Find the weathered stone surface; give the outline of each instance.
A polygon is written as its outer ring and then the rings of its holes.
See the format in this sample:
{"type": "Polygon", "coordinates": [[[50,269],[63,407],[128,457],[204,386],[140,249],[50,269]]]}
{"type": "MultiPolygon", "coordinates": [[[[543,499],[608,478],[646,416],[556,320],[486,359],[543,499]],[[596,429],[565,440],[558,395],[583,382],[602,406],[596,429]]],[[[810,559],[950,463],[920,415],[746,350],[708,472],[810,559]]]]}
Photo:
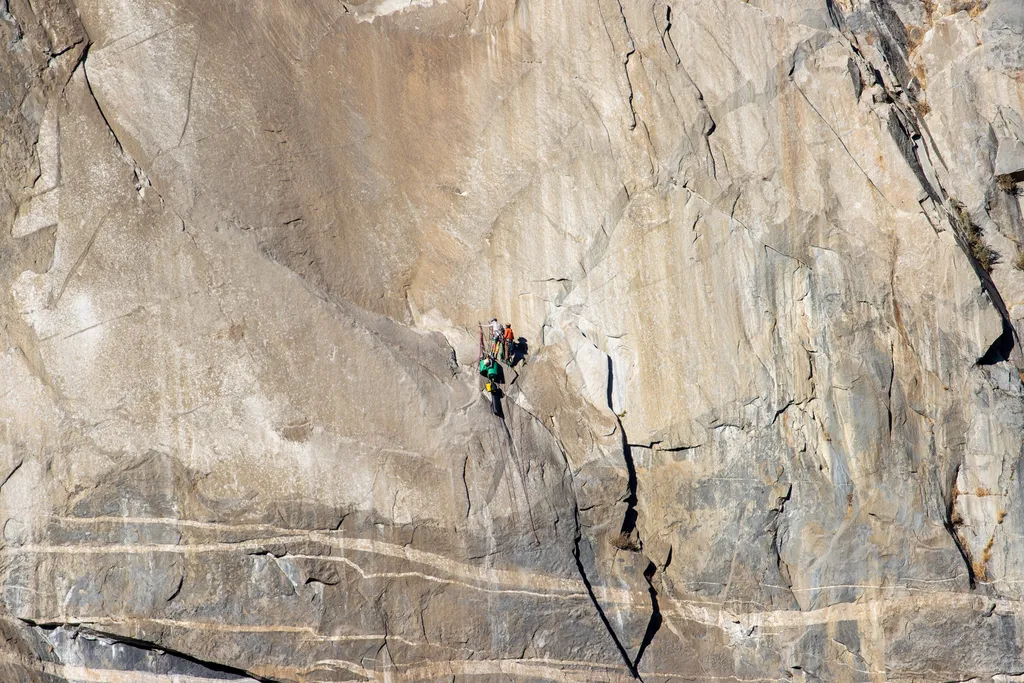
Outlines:
{"type": "Polygon", "coordinates": [[[0,677],[3,681],[686,680],[1015,680],[1024,673],[1022,652],[1024,390],[1018,332],[1024,318],[1021,195],[1024,179],[1024,14],[1017,0],[797,0],[400,1],[0,0],[0,215],[0,424],[0,677]],[[492,415],[475,369],[479,320],[510,320],[529,346],[524,362],[505,370],[501,418],[492,415]]]}

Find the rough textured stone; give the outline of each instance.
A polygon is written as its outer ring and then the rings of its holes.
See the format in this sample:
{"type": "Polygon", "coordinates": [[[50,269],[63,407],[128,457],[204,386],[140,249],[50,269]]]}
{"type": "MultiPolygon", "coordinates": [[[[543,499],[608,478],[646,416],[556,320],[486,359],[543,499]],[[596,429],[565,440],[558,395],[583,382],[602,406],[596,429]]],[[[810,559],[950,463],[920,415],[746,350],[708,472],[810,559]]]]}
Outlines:
{"type": "Polygon", "coordinates": [[[0,679],[14,683],[411,680],[1010,681],[1024,675],[1022,656],[1024,364],[1017,337],[1023,319],[1024,13],[1018,0],[561,0],[402,1],[0,0],[0,321],[0,590],[0,679]],[[528,346],[524,361],[505,371],[501,417],[493,416],[475,367],[479,321],[509,319],[528,346]]]}

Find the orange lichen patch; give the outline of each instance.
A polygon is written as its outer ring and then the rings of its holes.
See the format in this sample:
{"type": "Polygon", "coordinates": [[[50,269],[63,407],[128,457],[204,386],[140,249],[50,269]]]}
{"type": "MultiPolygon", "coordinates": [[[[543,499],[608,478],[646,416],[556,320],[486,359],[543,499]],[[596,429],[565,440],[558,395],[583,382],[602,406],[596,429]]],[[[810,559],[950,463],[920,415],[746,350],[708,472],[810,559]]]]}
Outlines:
{"type": "Polygon", "coordinates": [[[936,19],[946,16],[951,16],[965,11],[972,19],[976,18],[988,8],[988,0],[963,0],[951,2],[945,11],[940,15],[936,16],[936,4],[934,0],[924,0],[923,7],[925,15],[925,21],[929,24],[933,24],[936,19]]]}
{"type": "Polygon", "coordinates": [[[1007,514],[1008,513],[1004,510],[999,510],[997,514],[997,524],[1001,524],[1005,518],[1007,514]]]}
{"type": "MultiPolygon", "coordinates": [[[[921,60],[917,58],[916,51],[927,35],[927,30],[923,27],[913,26],[908,28],[907,34],[908,40],[908,65],[912,75],[918,82],[919,87],[918,92],[923,93],[927,87],[927,73],[921,60]]],[[[923,115],[928,112],[919,110],[919,114],[923,115]]],[[[917,103],[918,107],[924,103],[917,103]]]]}
{"type": "Polygon", "coordinates": [[[954,527],[962,525],[964,520],[957,506],[958,499],[962,492],[958,488],[955,481],[951,493],[951,496],[950,524],[954,526],[954,527]]]}
{"type": "Polygon", "coordinates": [[[923,4],[923,8],[925,15],[925,19],[926,23],[931,24],[933,21],[933,16],[935,9],[935,4],[934,0],[924,0],[923,4]]]}
{"type": "Polygon", "coordinates": [[[986,497],[992,495],[992,493],[989,489],[980,486],[976,488],[975,495],[978,497],[986,497]]]}
{"type": "Polygon", "coordinates": [[[972,566],[974,570],[975,575],[978,580],[983,580],[987,579],[987,565],[991,558],[991,554],[994,543],[994,536],[990,538],[983,551],[981,562],[972,562],[972,566]]]}

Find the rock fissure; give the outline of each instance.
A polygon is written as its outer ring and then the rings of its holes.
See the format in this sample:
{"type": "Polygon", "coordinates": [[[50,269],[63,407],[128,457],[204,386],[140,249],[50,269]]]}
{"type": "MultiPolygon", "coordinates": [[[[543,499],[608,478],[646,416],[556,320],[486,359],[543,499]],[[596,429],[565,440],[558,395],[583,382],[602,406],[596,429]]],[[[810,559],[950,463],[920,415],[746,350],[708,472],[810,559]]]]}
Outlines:
{"type": "Polygon", "coordinates": [[[645,653],[659,632],[663,622],[663,618],[658,597],[658,592],[654,584],[657,567],[653,562],[649,561],[644,571],[644,578],[648,585],[648,592],[651,604],[652,613],[633,663],[634,670],[639,674],[642,659],[645,653]]]}
{"type": "MultiPolygon", "coordinates": [[[[869,66],[868,72],[874,75],[874,84],[879,86],[888,97],[888,114],[886,125],[891,137],[923,189],[936,204],[942,206],[959,247],[971,264],[992,304],[1002,318],[1003,331],[990,348],[975,363],[982,365],[1008,360],[1019,345],[1019,339],[1004,300],[988,270],[978,259],[971,244],[969,217],[937,178],[929,178],[920,156],[920,147],[915,140],[919,139],[925,141],[924,152],[927,157],[930,147],[939,154],[938,147],[920,116],[913,108],[913,101],[904,104],[904,99],[916,97],[915,93],[902,89],[897,91],[864,54],[859,45],[859,38],[848,26],[841,13],[830,0],[829,9],[834,24],[845,40],[845,44],[855,58],[869,66]]],[[[903,59],[895,59],[900,54],[906,54],[906,34],[901,24],[894,38],[893,24],[898,22],[897,16],[889,4],[883,0],[872,0],[877,25],[887,34],[880,40],[883,59],[893,76],[892,80],[908,88],[911,77],[903,59]]]]}
{"type": "Polygon", "coordinates": [[[577,532],[575,536],[573,554],[578,572],[596,612],[622,658],[625,665],[634,679],[641,680],[633,660],[629,655],[601,605],[582,561],[580,546],[582,539],[581,528],[579,520],[579,505],[575,506],[577,532]]]}
{"type": "Polygon", "coordinates": [[[943,523],[956,548],[962,559],[967,572],[969,585],[972,590],[977,587],[977,580],[972,557],[970,551],[961,538],[959,529],[965,521],[957,509],[957,499],[960,493],[957,487],[957,482],[960,476],[962,465],[958,465],[953,473],[952,479],[947,496],[946,505],[943,523]]]}
{"type": "Polygon", "coordinates": [[[648,588],[651,610],[651,614],[639,647],[631,665],[634,674],[639,678],[639,668],[642,657],[659,632],[663,622],[657,591],[654,584],[654,576],[658,567],[643,551],[643,541],[637,528],[638,515],[637,506],[639,501],[637,473],[630,443],[620,415],[615,412],[614,403],[614,387],[615,377],[613,358],[607,355],[607,388],[606,393],[607,407],[614,417],[621,436],[621,445],[623,457],[627,470],[627,496],[625,500],[627,507],[620,528],[619,538],[624,550],[638,552],[648,561],[643,575],[648,588]]]}
{"type": "Polygon", "coordinates": [[[887,385],[886,402],[888,439],[891,444],[893,437],[893,411],[892,407],[893,395],[893,389],[896,377],[895,354],[895,347],[893,342],[890,342],[890,372],[887,385]]]}
{"type": "Polygon", "coordinates": [[[630,130],[634,130],[640,121],[634,105],[634,89],[629,69],[631,57],[637,53],[636,48],[636,44],[628,24],[622,4],[620,0],[616,0],[621,20],[628,39],[628,45],[623,58],[623,65],[628,93],[627,97],[631,118],[630,130]]]}
{"type": "MultiPolygon", "coordinates": [[[[130,637],[80,624],[66,624],[59,622],[38,623],[30,618],[18,617],[19,620],[32,627],[44,632],[51,632],[62,628],[68,630],[73,638],[82,636],[100,639],[123,645],[140,651],[149,652],[161,657],[169,657],[181,663],[196,665],[210,672],[237,677],[225,680],[250,681],[261,683],[286,683],[279,679],[262,676],[242,668],[231,666],[220,662],[202,658],[155,643],[141,639],[130,637]]],[[[125,671],[131,673],[130,669],[125,671]]]]}
{"type": "Polygon", "coordinates": [[[0,481],[0,610],[0,682],[251,680],[241,669],[279,680],[593,680],[845,678],[954,670],[960,679],[1021,668],[1024,511],[1019,493],[1024,388],[1015,367],[1024,275],[1017,264],[1024,154],[1019,13],[1013,0],[934,5],[924,0],[826,0],[822,3],[498,0],[477,3],[371,0],[360,7],[313,0],[287,11],[275,0],[222,3],[187,0],[0,0],[0,129],[0,339],[0,481]],[[451,362],[475,351],[474,322],[490,310],[542,335],[525,372],[504,382],[500,427],[485,414],[475,372],[451,362]],[[240,668],[226,674],[88,632],[110,630],[240,668]],[[39,615],[50,631],[2,615],[39,615]]]}
{"type": "Polygon", "coordinates": [[[12,45],[20,41],[23,35],[22,27],[16,18],[10,10],[10,5],[9,0],[3,0],[0,3],[0,19],[11,25],[14,30],[14,36],[10,42],[12,45]]]}
{"type": "Polygon", "coordinates": [[[19,470],[23,466],[24,462],[24,458],[19,458],[10,470],[0,483],[0,492],[2,492],[3,488],[19,470]]]}

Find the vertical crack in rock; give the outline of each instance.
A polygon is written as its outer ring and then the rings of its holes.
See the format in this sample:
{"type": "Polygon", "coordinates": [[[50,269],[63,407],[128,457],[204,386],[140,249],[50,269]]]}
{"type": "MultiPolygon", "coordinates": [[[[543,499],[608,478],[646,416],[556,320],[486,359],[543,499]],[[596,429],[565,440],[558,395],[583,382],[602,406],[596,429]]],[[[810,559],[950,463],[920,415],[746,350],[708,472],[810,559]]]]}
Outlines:
{"type": "Polygon", "coordinates": [[[638,502],[636,469],[629,441],[620,417],[615,412],[613,404],[613,393],[614,371],[613,362],[610,356],[607,356],[607,366],[608,374],[606,396],[608,407],[614,416],[621,436],[623,458],[627,469],[627,496],[625,500],[627,507],[620,530],[623,536],[632,536],[635,531],[638,514],[636,508],[638,502]]]}
{"type": "Polygon", "coordinates": [[[636,44],[625,16],[621,0],[616,0],[623,25],[628,37],[628,47],[623,62],[626,81],[628,89],[628,101],[632,119],[630,130],[634,130],[638,122],[638,116],[633,102],[634,98],[634,91],[629,70],[630,57],[636,53],[636,44]]]}
{"type": "MultiPolygon", "coordinates": [[[[559,440],[551,435],[556,443],[570,481],[569,489],[572,494],[572,510],[574,526],[573,557],[578,573],[596,613],[623,660],[624,664],[632,677],[637,680],[642,680],[634,663],[612,625],[610,620],[601,605],[586,569],[581,548],[583,537],[579,505],[576,495],[576,484],[568,457],[559,440]]],[[[533,419],[537,420],[536,416],[526,411],[533,419]]]]}
{"type": "Polygon", "coordinates": [[[192,101],[194,87],[199,54],[199,47],[197,47],[192,62],[190,78],[186,99],[186,114],[184,123],[181,130],[177,144],[180,147],[188,128],[191,119],[192,101]]]}
{"type": "Polygon", "coordinates": [[[681,59],[678,52],[671,35],[672,21],[672,6],[666,4],[665,21],[665,26],[661,33],[661,41],[666,54],[673,58],[677,67],[681,64],[681,59]],[[668,50],[671,46],[671,52],[668,50]]]}
{"type": "Polygon", "coordinates": [[[614,365],[610,354],[607,358],[607,381],[606,398],[609,409],[615,417],[621,435],[623,457],[627,470],[627,508],[620,530],[620,537],[627,539],[637,536],[636,548],[648,562],[644,572],[644,578],[648,586],[652,612],[637,654],[631,665],[635,675],[639,678],[639,667],[644,653],[657,634],[663,622],[658,599],[658,594],[653,581],[658,568],[643,551],[643,543],[638,534],[637,525],[638,484],[635,463],[629,441],[620,417],[615,411],[613,401],[614,379],[614,365]]]}
{"type": "Polygon", "coordinates": [[[72,73],[72,77],[77,70],[81,67],[87,90],[97,109],[107,130],[111,135],[120,154],[127,159],[129,158],[119,138],[113,128],[103,108],[95,94],[93,87],[88,74],[88,70],[86,64],[92,45],[90,42],[84,49],[79,62],[72,73]]]}
{"type": "Polygon", "coordinates": [[[470,457],[468,451],[463,462],[463,466],[461,471],[462,481],[464,486],[464,490],[466,498],[466,510],[465,517],[467,520],[470,518],[472,510],[472,500],[469,489],[467,478],[467,474],[470,457]]]}
{"type": "Polygon", "coordinates": [[[971,555],[968,549],[960,538],[958,529],[962,524],[963,520],[956,508],[956,503],[959,493],[956,483],[959,477],[962,465],[957,465],[951,477],[952,481],[948,487],[949,492],[946,498],[946,506],[944,520],[944,526],[952,539],[966,567],[969,581],[969,585],[972,590],[976,588],[976,576],[971,555]]]}
{"type": "Polygon", "coordinates": [[[770,511],[767,526],[771,531],[771,550],[775,557],[776,567],[780,575],[784,579],[786,588],[795,601],[792,588],[792,576],[788,565],[782,557],[781,550],[781,541],[779,537],[779,520],[785,511],[785,505],[792,495],[792,484],[789,484],[783,493],[776,498],[774,508],[770,511]]]}
{"type": "Polygon", "coordinates": [[[648,592],[651,600],[652,614],[634,661],[633,665],[638,674],[643,656],[660,629],[663,621],[658,598],[658,592],[654,585],[654,577],[657,571],[657,566],[650,559],[644,573],[644,577],[648,584],[648,592]]]}
{"type": "Polygon", "coordinates": [[[886,404],[889,442],[891,444],[893,437],[893,420],[892,401],[893,387],[895,380],[895,360],[894,343],[890,342],[890,375],[888,383],[886,404]]]}
{"type": "Polygon", "coordinates": [[[23,31],[20,24],[14,15],[10,11],[9,0],[0,0],[0,19],[9,24],[13,29],[13,36],[10,42],[11,45],[20,41],[23,36],[23,31]]]}

